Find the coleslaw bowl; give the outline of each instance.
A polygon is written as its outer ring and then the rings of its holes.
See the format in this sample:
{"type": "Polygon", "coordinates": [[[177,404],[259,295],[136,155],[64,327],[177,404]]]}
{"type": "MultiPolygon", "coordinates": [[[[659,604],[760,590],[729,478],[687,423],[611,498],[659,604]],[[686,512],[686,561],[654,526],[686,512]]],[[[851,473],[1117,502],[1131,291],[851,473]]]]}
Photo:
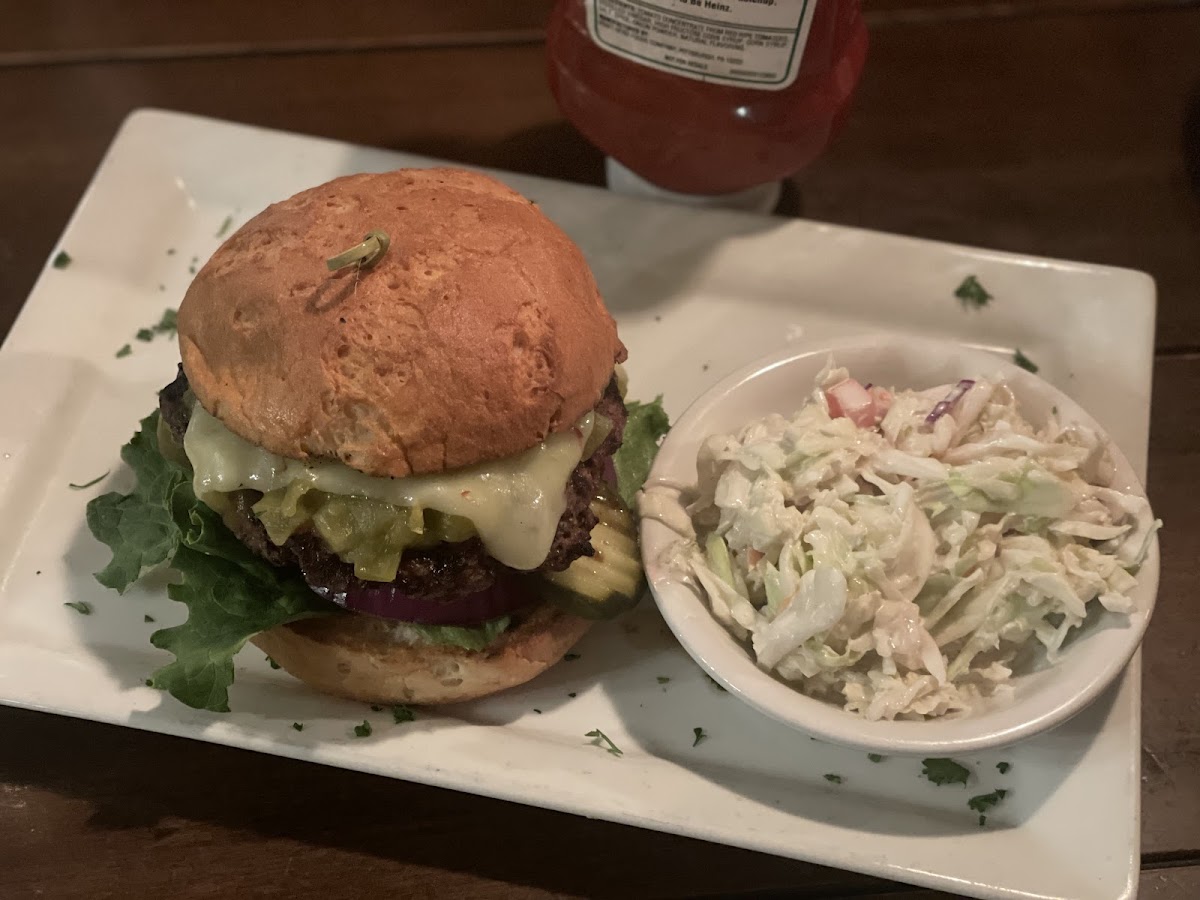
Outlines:
{"type": "MultiPolygon", "coordinates": [[[[1094,701],[1118,677],[1139,646],[1153,610],[1159,574],[1158,540],[1152,539],[1130,595],[1136,607],[1129,615],[1104,610],[1097,602],[1052,662],[1036,640],[1013,667],[1010,693],[985,698],[966,711],[925,719],[869,720],[838,705],[803,694],[796,686],[758,667],[748,641],[740,641],[713,616],[702,590],[670,560],[681,536],[663,523],[663,515],[687,515],[678,497],[656,516],[641,516],[642,555],[650,587],[664,619],[684,648],[709,675],[741,700],[765,714],[817,738],[877,753],[938,755],[1004,746],[1059,725],[1094,701]]],[[[1067,394],[994,352],[949,342],[903,336],[878,335],[792,348],[759,360],[731,374],[697,399],[681,416],[665,439],[646,485],[695,485],[697,450],[709,435],[732,432],[772,412],[790,416],[806,402],[815,377],[831,358],[860,380],[901,389],[920,389],[982,376],[1004,380],[1017,398],[1024,418],[1039,426],[1055,411],[1061,422],[1089,427],[1106,439],[1105,430],[1067,394]]],[[[1121,448],[1107,441],[1115,469],[1112,487],[1144,497],[1145,491],[1121,448]]]]}

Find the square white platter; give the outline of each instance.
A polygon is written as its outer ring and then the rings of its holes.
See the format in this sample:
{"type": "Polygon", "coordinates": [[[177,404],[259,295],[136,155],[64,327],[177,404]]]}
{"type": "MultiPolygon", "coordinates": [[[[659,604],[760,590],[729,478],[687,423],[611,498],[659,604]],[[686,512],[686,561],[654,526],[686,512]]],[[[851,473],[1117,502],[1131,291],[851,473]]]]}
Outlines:
{"type": "MultiPolygon", "coordinates": [[[[961,761],[973,771],[969,786],[936,786],[920,775],[921,761],[896,757],[876,762],[779,726],[713,686],[674,642],[648,597],[625,619],[596,627],[577,649],[580,657],[507,694],[394,725],[389,713],[311,694],[248,647],[239,657],[229,715],[192,711],[142,683],[168,657],[148,644],[152,630],[179,622],[184,612],[152,577],[122,598],[103,590],[91,577],[108,559],[83,526],[84,504],[102,491],[129,489],[117,452],[173,373],[178,354],[172,340],[137,341],[134,333],[177,305],[196,265],[215,249],[228,216],[236,227],[268,203],[343,173],[435,164],[435,160],[148,109],[126,120],[61,240],[71,265],[46,268],[0,353],[0,703],[216,742],[671,832],[980,897],[1125,899],[1135,892],[1139,853],[1139,660],[1096,705],[1044,737],[961,761]],[[1000,786],[1010,792],[981,828],[966,800],[1000,786]],[[584,734],[599,727],[625,752],[619,758],[592,744],[584,734]],[[373,736],[356,739],[351,728],[365,718],[374,724],[373,736]],[[62,604],[86,600],[95,610],[85,617],[62,604]],[[72,489],[104,473],[92,488],[72,489]],[[693,747],[697,726],[708,736],[693,747]]],[[[586,252],[630,352],[631,397],[662,396],[672,416],[725,373],[783,345],[812,346],[831,336],[882,331],[941,336],[1009,352],[1018,347],[1106,426],[1141,474],[1147,457],[1155,299],[1153,282],[1141,273],[985,251],[815,223],[644,203],[587,187],[500,173],[561,225],[586,252]],[[963,311],[952,292],[971,273],[996,297],[983,311],[963,311]]]]}

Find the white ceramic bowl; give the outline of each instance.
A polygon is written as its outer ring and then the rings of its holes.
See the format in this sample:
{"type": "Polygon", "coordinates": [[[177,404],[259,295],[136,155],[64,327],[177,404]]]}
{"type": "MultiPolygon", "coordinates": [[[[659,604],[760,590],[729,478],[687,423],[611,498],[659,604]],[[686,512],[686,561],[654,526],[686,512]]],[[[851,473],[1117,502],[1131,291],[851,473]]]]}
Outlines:
{"type": "MultiPolygon", "coordinates": [[[[870,721],[830,703],[811,698],[755,665],[751,651],[712,617],[705,600],[663,562],[663,551],[679,537],[657,520],[641,520],[642,553],[650,586],[665,620],[686,650],[711,676],[739,698],[769,716],[819,738],[869,751],[939,755],[997,747],[1057,726],[1092,702],[1121,672],[1141,642],[1154,605],[1159,573],[1159,553],[1156,539],[1141,569],[1133,596],[1138,608],[1130,617],[1107,612],[1097,605],[1052,666],[1036,653],[1028,668],[1014,671],[1012,698],[990,700],[968,713],[919,721],[870,721]]],[[[732,431],[771,412],[793,414],[807,399],[816,375],[831,355],[860,381],[904,388],[924,388],[969,377],[996,376],[1004,378],[1017,396],[1024,416],[1035,424],[1044,420],[1056,406],[1063,422],[1076,422],[1104,431],[1077,403],[1044,381],[992,353],[945,342],[878,335],[828,343],[817,349],[782,352],[754,363],[722,380],[693,404],[670,429],[654,465],[648,484],[660,479],[694,485],[696,452],[707,435],[732,431]]],[[[1123,454],[1112,446],[1117,472],[1114,487],[1144,495],[1144,490],[1123,454]]]]}

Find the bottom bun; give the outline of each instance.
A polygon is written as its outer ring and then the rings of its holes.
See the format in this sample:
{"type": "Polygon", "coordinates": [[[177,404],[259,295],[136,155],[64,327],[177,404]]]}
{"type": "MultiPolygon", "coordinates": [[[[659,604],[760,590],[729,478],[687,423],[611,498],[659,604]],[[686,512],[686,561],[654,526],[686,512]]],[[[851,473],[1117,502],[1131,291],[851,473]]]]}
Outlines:
{"type": "Polygon", "coordinates": [[[405,642],[395,635],[396,622],[364,614],[346,614],[306,619],[271,629],[252,638],[252,642],[291,675],[320,691],[358,701],[381,704],[443,704],[479,698],[526,682],[557,662],[586,633],[592,622],[572,616],[549,604],[542,604],[482,651],[471,651],[455,646],[405,642]]]}

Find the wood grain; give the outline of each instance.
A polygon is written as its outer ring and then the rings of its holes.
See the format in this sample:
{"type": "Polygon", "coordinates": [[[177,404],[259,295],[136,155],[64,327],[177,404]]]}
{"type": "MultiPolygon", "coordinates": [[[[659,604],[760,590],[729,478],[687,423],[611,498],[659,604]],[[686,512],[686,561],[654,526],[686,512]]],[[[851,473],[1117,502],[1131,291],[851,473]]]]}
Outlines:
{"type": "Polygon", "coordinates": [[[5,11],[5,27],[0,32],[0,65],[56,64],[99,59],[231,55],[323,49],[349,50],[374,46],[425,46],[484,41],[494,43],[539,37],[553,0],[457,0],[435,4],[424,0],[341,0],[336,5],[322,0],[292,0],[285,4],[248,4],[239,0],[208,0],[204,3],[164,3],[153,0],[49,0],[35,4],[11,4],[5,11]]]}
{"type": "Polygon", "coordinates": [[[1166,523],[1160,537],[1162,565],[1158,603],[1143,647],[1143,848],[1148,852],[1180,852],[1200,860],[1200,740],[1200,608],[1196,603],[1197,586],[1200,582],[1200,519],[1195,498],[1200,497],[1200,447],[1194,422],[1200,421],[1200,354],[1161,358],[1156,363],[1148,488],[1156,513],[1166,523]]]}

